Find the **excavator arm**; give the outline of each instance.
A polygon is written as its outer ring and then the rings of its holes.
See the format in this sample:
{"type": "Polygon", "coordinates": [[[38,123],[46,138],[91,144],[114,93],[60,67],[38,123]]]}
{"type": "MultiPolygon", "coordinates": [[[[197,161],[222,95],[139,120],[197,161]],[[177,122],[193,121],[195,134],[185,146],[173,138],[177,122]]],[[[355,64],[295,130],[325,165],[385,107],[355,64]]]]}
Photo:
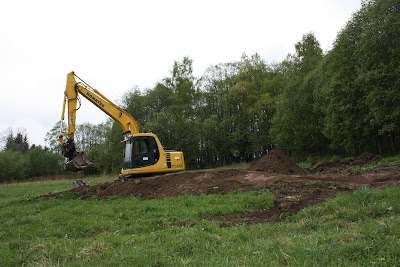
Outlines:
{"type": "Polygon", "coordinates": [[[80,100],[79,95],[81,95],[87,99],[117,122],[123,130],[123,134],[125,139],[135,134],[139,133],[138,126],[133,117],[125,111],[116,105],[97,90],[91,87],[72,72],[67,75],[67,83],[64,96],[62,115],[60,120],[64,120],[65,110],[67,105],[68,110],[67,114],[68,118],[68,132],[60,134],[59,136],[62,154],[69,160],[66,165],[67,169],[73,171],[78,171],[93,167],[95,165],[87,160],[83,152],[77,152],[74,140],[76,121],[76,112],[80,106],[80,100]],[[75,78],[79,78],[80,82],[77,82],[75,78]]]}

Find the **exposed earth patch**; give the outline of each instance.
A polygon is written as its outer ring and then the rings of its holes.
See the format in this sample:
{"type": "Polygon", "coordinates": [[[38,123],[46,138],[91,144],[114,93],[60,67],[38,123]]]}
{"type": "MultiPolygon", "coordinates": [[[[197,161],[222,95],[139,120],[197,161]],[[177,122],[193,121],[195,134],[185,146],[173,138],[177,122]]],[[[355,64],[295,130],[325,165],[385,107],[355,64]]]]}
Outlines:
{"type": "MultiPolygon", "coordinates": [[[[282,221],[288,216],[295,214],[306,207],[320,203],[341,193],[351,192],[362,187],[381,188],[390,185],[400,186],[400,167],[395,167],[385,170],[370,172],[354,175],[347,173],[335,173],[331,171],[324,174],[309,174],[298,166],[288,157],[281,150],[271,152],[251,165],[248,170],[234,169],[228,169],[178,173],[144,178],[117,180],[93,186],[79,187],[67,191],[41,196],[45,197],[55,197],[66,192],[74,194],[78,197],[85,199],[95,196],[102,200],[111,197],[123,198],[138,197],[143,200],[176,197],[186,195],[194,195],[203,196],[213,194],[225,194],[235,191],[246,191],[267,188],[276,198],[274,207],[265,211],[248,212],[231,214],[223,216],[206,218],[213,221],[220,221],[222,226],[232,226],[240,224],[249,224],[272,223],[282,221]]],[[[178,226],[189,226],[196,225],[195,221],[174,223],[178,226]]]]}

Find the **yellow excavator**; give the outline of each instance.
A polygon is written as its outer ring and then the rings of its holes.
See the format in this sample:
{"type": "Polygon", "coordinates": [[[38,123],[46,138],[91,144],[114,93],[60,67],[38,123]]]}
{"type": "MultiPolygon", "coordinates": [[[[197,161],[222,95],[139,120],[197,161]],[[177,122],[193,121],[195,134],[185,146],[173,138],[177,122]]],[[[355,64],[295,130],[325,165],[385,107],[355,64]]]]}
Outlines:
{"type": "Polygon", "coordinates": [[[112,118],[119,124],[123,131],[123,161],[120,178],[140,176],[145,176],[179,171],[183,171],[185,168],[183,153],[179,151],[165,150],[155,134],[145,132],[139,133],[138,125],[132,116],[108,99],[97,90],[91,87],[72,72],[67,75],[67,83],[65,91],[61,120],[64,121],[64,117],[66,106],[68,107],[68,132],[59,134],[59,138],[61,143],[61,153],[69,160],[66,164],[66,168],[71,171],[80,171],[94,167],[94,163],[90,162],[86,157],[84,152],[77,152],[74,140],[75,131],[76,113],[80,106],[80,94],[112,118]],[[76,82],[76,77],[80,82],[76,82]]]}

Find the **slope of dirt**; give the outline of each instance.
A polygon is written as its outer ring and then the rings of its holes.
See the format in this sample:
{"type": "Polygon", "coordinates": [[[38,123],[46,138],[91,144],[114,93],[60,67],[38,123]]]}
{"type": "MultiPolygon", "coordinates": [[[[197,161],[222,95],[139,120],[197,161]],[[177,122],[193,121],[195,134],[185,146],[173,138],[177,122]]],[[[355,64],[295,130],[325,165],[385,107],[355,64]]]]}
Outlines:
{"type": "Polygon", "coordinates": [[[259,184],[254,182],[248,182],[247,177],[251,177],[252,173],[244,170],[234,169],[223,169],[225,170],[188,172],[159,176],[133,179],[117,180],[94,186],[76,188],[63,192],[43,196],[46,197],[53,197],[66,192],[73,193],[77,196],[86,199],[92,196],[96,196],[101,199],[105,199],[109,197],[116,197],[120,198],[133,197],[139,197],[143,200],[158,198],[162,198],[175,197],[189,194],[194,195],[225,194],[236,190],[247,191],[255,188],[259,188],[259,184]]]}
{"type": "Polygon", "coordinates": [[[278,149],[273,149],[268,153],[258,160],[252,163],[248,169],[248,170],[253,171],[258,171],[271,173],[294,174],[304,174],[307,172],[301,168],[285,154],[282,150],[278,149]]]}
{"type": "Polygon", "coordinates": [[[373,162],[378,162],[382,159],[379,155],[369,154],[362,155],[351,159],[345,160],[339,157],[335,158],[334,160],[328,161],[323,161],[318,164],[313,164],[308,172],[317,173],[322,173],[322,174],[342,172],[347,170],[347,169],[356,167],[360,167],[364,166],[373,162]]]}
{"type": "MultiPolygon", "coordinates": [[[[362,187],[370,187],[374,188],[389,185],[400,185],[400,167],[395,167],[384,171],[366,173],[357,175],[341,174],[317,175],[313,176],[307,175],[297,175],[277,174],[265,172],[233,169],[193,172],[186,172],[154,177],[123,180],[118,180],[94,186],[76,188],[71,190],[42,196],[43,197],[53,197],[68,192],[73,193],[78,197],[85,199],[95,196],[101,199],[112,197],[124,198],[129,197],[139,197],[143,200],[157,198],[176,197],[189,194],[194,195],[225,194],[236,190],[243,191],[266,188],[276,197],[274,208],[264,211],[229,214],[225,216],[209,218],[209,220],[220,221],[223,226],[231,226],[241,224],[268,223],[278,222],[308,206],[322,202],[343,192],[350,192],[362,187]]],[[[198,222],[181,222],[173,225],[193,225],[198,222]]]]}

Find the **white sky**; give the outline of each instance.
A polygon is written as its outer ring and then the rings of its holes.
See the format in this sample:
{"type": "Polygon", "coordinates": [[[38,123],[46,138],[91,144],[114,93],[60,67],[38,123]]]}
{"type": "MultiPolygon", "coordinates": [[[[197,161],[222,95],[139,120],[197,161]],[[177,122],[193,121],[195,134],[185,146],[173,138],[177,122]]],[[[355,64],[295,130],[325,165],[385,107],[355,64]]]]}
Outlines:
{"type": "MultiPolygon", "coordinates": [[[[198,1],[182,0],[124,1],[120,0],[106,1],[82,0],[58,1],[28,0],[12,1],[2,0],[0,4],[0,133],[10,128],[26,128],[30,144],[44,144],[45,133],[60,119],[66,75],[71,71],[112,100],[119,100],[122,94],[137,84],[141,90],[154,86],[157,81],[170,75],[173,63],[189,55],[193,60],[194,73],[199,76],[211,65],[239,60],[241,55],[259,53],[267,63],[282,61],[288,53],[294,53],[294,45],[306,33],[313,31],[325,51],[329,50],[338,32],[361,6],[361,0],[257,0],[234,1],[206,0],[198,1]]],[[[98,123],[105,121],[107,116],[82,97],[82,107],[77,114],[77,123],[89,122],[98,123]]]]}

